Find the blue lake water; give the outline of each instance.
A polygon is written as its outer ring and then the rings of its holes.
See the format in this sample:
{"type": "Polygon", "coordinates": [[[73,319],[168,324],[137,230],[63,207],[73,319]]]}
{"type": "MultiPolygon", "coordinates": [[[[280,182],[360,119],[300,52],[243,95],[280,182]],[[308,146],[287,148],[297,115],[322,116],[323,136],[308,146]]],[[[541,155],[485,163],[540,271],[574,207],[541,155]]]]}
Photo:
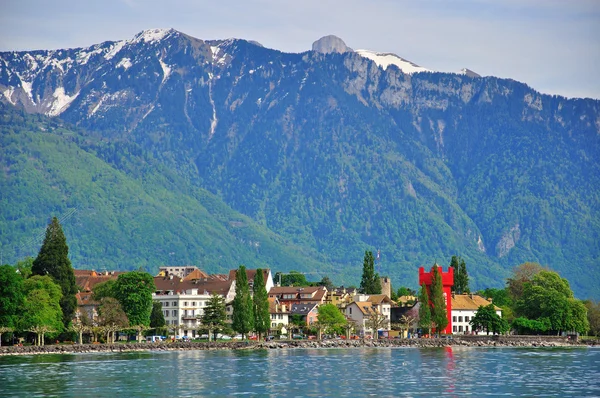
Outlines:
{"type": "Polygon", "coordinates": [[[292,349],[235,351],[188,351],[47,355],[0,357],[0,397],[68,396],[72,397],[125,396],[227,396],[242,395],[301,397],[344,396],[350,397],[361,396],[391,397],[396,396],[514,396],[563,397],[600,396],[600,348],[427,348],[292,349]]]}

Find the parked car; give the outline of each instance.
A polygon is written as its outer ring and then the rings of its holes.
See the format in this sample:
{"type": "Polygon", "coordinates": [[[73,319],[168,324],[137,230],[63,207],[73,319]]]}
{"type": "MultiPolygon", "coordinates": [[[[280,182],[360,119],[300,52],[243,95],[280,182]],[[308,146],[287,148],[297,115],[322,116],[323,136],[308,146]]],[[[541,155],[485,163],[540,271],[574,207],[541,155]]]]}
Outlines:
{"type": "Polygon", "coordinates": [[[269,335],[271,336],[268,336],[264,339],[267,341],[271,341],[275,339],[275,336],[269,335]]]}
{"type": "Polygon", "coordinates": [[[155,342],[159,342],[163,341],[162,336],[147,336],[146,338],[146,342],[150,342],[154,343],[155,342]]]}
{"type": "Polygon", "coordinates": [[[240,334],[233,336],[233,339],[236,340],[242,340],[243,338],[244,337],[240,334]]]}
{"type": "Polygon", "coordinates": [[[298,339],[299,340],[304,339],[304,336],[300,334],[293,334],[292,338],[294,339],[298,339]]]}

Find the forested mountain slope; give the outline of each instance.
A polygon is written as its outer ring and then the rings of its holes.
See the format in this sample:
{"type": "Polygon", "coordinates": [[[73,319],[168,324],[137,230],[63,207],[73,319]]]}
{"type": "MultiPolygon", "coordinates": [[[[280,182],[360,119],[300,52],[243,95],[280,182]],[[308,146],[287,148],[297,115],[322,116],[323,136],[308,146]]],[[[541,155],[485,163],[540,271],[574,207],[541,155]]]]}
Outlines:
{"type": "MultiPolygon", "coordinates": [[[[397,283],[415,286],[418,265],[447,264],[453,254],[465,256],[474,287],[499,286],[511,267],[525,261],[537,261],[562,273],[579,296],[599,296],[600,213],[599,199],[600,101],[542,95],[524,84],[506,79],[438,73],[405,74],[393,65],[384,70],[355,52],[286,54],[242,40],[203,41],[171,30],[143,32],[129,41],[105,43],[85,49],[0,54],[0,88],[4,101],[31,112],[55,115],[79,128],[78,137],[93,137],[104,145],[93,153],[113,169],[130,178],[147,179],[144,164],[152,158],[154,179],[160,166],[173,175],[155,182],[169,192],[176,188],[197,193],[207,189],[228,206],[251,219],[265,231],[281,237],[334,268],[333,281],[357,283],[364,249],[382,250],[380,269],[397,283]]],[[[221,244],[218,239],[191,238],[181,231],[182,253],[221,244]]],[[[9,242],[10,221],[5,217],[2,242],[9,242]]],[[[181,211],[192,226],[200,220],[181,211]]],[[[294,269],[282,258],[282,269],[294,269]]],[[[212,264],[198,264],[210,271],[212,264]]],[[[211,209],[202,217],[213,217],[211,209]]]]}

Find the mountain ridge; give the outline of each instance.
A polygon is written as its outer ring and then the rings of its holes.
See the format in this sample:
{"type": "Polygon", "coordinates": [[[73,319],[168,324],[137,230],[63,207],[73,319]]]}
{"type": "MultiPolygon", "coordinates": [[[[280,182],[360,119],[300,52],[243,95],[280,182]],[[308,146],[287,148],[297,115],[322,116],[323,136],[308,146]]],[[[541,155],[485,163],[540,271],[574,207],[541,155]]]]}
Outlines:
{"type": "MultiPolygon", "coordinates": [[[[599,253],[599,204],[600,101],[544,95],[515,80],[436,72],[408,74],[397,68],[384,68],[354,52],[324,54],[319,52],[285,53],[238,39],[201,41],[177,32],[158,41],[144,40],[120,48],[110,60],[103,57],[115,48],[111,43],[73,69],[53,67],[41,70],[31,88],[32,100],[51,98],[61,86],[72,100],[59,116],[79,129],[77,135],[139,149],[179,176],[190,189],[206,189],[233,209],[300,248],[309,248],[347,275],[359,264],[365,249],[382,249],[381,272],[413,286],[416,267],[457,254],[466,258],[475,287],[499,286],[511,267],[525,261],[537,261],[549,265],[571,280],[575,292],[600,296],[597,284],[600,274],[593,264],[599,253]]],[[[27,73],[26,53],[0,53],[0,93],[11,91],[14,104],[23,97],[13,75],[27,73]]],[[[130,155],[116,146],[109,165],[130,174],[117,160],[130,155]]],[[[64,53],[57,62],[75,55],[64,53]]],[[[53,109],[47,104],[37,110],[53,109]]]]}

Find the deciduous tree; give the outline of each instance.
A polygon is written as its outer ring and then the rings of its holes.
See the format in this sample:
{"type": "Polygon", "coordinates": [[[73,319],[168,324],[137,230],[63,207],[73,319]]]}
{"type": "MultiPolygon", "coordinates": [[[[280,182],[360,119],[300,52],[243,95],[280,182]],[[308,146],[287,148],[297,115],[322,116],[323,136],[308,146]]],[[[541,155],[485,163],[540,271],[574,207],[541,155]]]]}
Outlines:
{"type": "Polygon", "coordinates": [[[363,272],[360,287],[360,292],[366,294],[381,294],[382,290],[381,283],[378,273],[375,272],[374,265],[374,257],[372,251],[365,251],[363,262],[363,272]]]}
{"type": "Polygon", "coordinates": [[[514,268],[512,272],[512,277],[507,279],[507,289],[511,298],[515,301],[521,298],[525,283],[530,282],[534,276],[546,269],[539,264],[532,262],[526,262],[514,268]]]}
{"type": "Polygon", "coordinates": [[[322,325],[326,333],[334,332],[337,329],[344,326],[347,322],[346,318],[340,310],[333,304],[324,304],[317,307],[318,314],[317,318],[320,325],[322,325]]]}
{"type": "Polygon", "coordinates": [[[26,331],[32,331],[37,334],[37,345],[44,345],[44,333],[55,332],[61,332],[64,326],[62,320],[63,314],[60,305],[62,295],[61,288],[48,276],[34,276],[23,283],[25,295],[26,294],[22,309],[22,315],[19,320],[19,329],[26,331]]]}
{"type": "Polygon", "coordinates": [[[156,289],[153,278],[149,273],[134,271],[119,275],[114,287],[114,296],[120,303],[131,325],[141,325],[150,326],[150,317],[152,310],[152,294],[156,289]]]}
{"type": "Polygon", "coordinates": [[[434,325],[438,336],[442,333],[448,324],[446,300],[444,296],[441,271],[440,266],[439,268],[436,263],[433,268],[432,283],[430,288],[431,290],[431,294],[432,314],[431,318],[434,325]]]}
{"type": "Polygon", "coordinates": [[[63,316],[62,319],[65,328],[73,318],[77,304],[76,295],[77,291],[73,269],[70,261],[68,257],[68,248],[64,234],[57,218],[53,217],[46,230],[46,235],[38,255],[32,265],[32,275],[49,275],[62,288],[62,296],[60,304],[63,316]]]}
{"type": "Polygon", "coordinates": [[[419,295],[419,314],[418,325],[422,330],[423,334],[429,334],[432,325],[431,308],[429,302],[429,295],[425,284],[423,283],[420,290],[419,295]]]}
{"type": "Polygon", "coordinates": [[[9,265],[2,265],[0,268],[0,327],[14,328],[17,323],[17,318],[19,311],[24,299],[23,284],[23,277],[17,273],[17,270],[9,265]]]}
{"type": "Polygon", "coordinates": [[[110,297],[106,297],[101,300],[98,311],[99,315],[99,320],[98,324],[104,329],[103,331],[107,334],[106,339],[107,343],[114,342],[115,338],[114,333],[119,330],[122,330],[128,327],[130,323],[125,312],[122,308],[121,305],[117,299],[110,297]]]}
{"type": "Polygon", "coordinates": [[[232,328],[244,337],[254,328],[254,319],[252,307],[252,299],[250,295],[248,282],[247,279],[246,269],[244,265],[241,265],[236,272],[236,285],[235,289],[236,295],[233,301],[232,328]]]}
{"type": "Polygon", "coordinates": [[[389,328],[389,321],[387,317],[383,314],[378,311],[372,311],[367,317],[365,324],[366,327],[372,330],[374,339],[378,339],[378,329],[385,329],[389,328]]]}
{"type": "Polygon", "coordinates": [[[494,304],[491,304],[479,307],[475,315],[471,320],[470,323],[473,329],[485,330],[488,335],[490,331],[494,334],[502,334],[508,331],[509,327],[508,323],[497,314],[494,304]]]}
{"type": "Polygon", "coordinates": [[[258,334],[259,341],[263,335],[267,333],[270,327],[270,317],[269,308],[268,293],[266,290],[265,282],[262,269],[256,269],[256,274],[254,278],[253,289],[253,302],[254,324],[254,329],[258,334]]]}

